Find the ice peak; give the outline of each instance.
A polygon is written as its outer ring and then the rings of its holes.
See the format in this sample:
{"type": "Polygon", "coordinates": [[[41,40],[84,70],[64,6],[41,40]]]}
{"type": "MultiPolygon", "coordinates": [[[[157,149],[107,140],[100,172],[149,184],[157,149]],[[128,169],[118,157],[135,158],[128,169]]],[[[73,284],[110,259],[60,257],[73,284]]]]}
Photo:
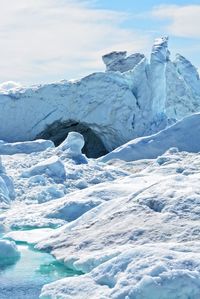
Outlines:
{"type": "Polygon", "coordinates": [[[179,54],[176,54],[176,58],[175,59],[174,64],[178,72],[184,79],[187,85],[191,87],[195,95],[198,95],[199,98],[200,94],[200,80],[198,71],[196,67],[188,60],[183,56],[179,54]]]}
{"type": "Polygon", "coordinates": [[[160,38],[156,38],[153,45],[151,56],[151,63],[156,62],[165,62],[167,61],[169,57],[168,42],[169,37],[162,37],[160,38]]]}

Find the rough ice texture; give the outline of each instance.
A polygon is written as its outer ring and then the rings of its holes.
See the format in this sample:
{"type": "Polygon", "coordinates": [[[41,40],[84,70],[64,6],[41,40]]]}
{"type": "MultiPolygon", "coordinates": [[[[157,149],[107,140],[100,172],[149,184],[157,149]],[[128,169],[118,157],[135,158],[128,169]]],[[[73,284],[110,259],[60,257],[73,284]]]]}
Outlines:
{"type": "Polygon", "coordinates": [[[15,243],[16,242],[5,240],[0,240],[0,271],[3,266],[3,268],[9,265],[13,264],[18,260],[20,256],[20,252],[19,252],[15,243]]]}
{"type": "Polygon", "coordinates": [[[145,56],[143,54],[137,53],[131,55],[127,57],[127,53],[125,52],[112,52],[108,54],[107,54],[102,57],[104,63],[105,63],[107,72],[108,71],[118,71],[122,73],[134,68],[145,56]]]}
{"type": "Polygon", "coordinates": [[[195,67],[186,59],[178,54],[177,54],[176,58],[174,62],[170,61],[167,62],[166,73],[167,102],[166,103],[166,112],[169,117],[175,119],[180,119],[184,117],[189,114],[199,111],[200,95],[200,82],[198,73],[195,67]]]}
{"type": "Polygon", "coordinates": [[[141,54],[133,54],[127,57],[125,52],[114,52],[103,57],[109,71],[92,74],[78,81],[73,82],[68,81],[29,88],[1,91],[0,98],[1,111],[0,116],[1,125],[0,130],[0,138],[7,141],[19,141],[35,139],[37,137],[45,136],[54,141],[62,128],[63,134],[59,139],[61,143],[66,137],[66,132],[73,131],[74,126],[84,128],[88,137],[87,143],[95,144],[97,138],[102,144],[102,148],[96,155],[105,150],[110,151],[136,137],[154,133],[167,126],[169,118],[175,121],[199,109],[200,89],[200,80],[194,67],[185,58],[178,56],[174,62],[170,61],[167,45],[168,38],[156,39],[152,52],[150,62],[141,54]],[[8,118],[7,115],[14,115],[14,118],[8,118]],[[89,129],[92,134],[88,135],[89,129]]]}

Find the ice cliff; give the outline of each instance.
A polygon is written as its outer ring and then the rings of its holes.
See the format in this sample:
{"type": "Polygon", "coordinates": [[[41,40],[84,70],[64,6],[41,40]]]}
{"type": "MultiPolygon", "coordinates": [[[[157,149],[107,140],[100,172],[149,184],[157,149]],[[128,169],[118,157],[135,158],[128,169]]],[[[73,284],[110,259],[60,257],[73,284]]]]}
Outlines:
{"type": "Polygon", "coordinates": [[[170,61],[170,53],[168,49],[168,38],[160,38],[155,41],[152,49],[150,61],[142,54],[138,53],[127,56],[127,52],[113,52],[102,57],[106,67],[106,71],[92,74],[78,81],[64,81],[57,83],[24,88],[17,84],[4,84],[0,89],[0,102],[1,108],[0,119],[1,123],[0,132],[0,139],[10,142],[17,141],[33,140],[38,138],[51,139],[57,146],[62,142],[70,131],[77,131],[85,137],[85,145],[83,151],[88,157],[99,157],[134,138],[154,133],[187,115],[200,110],[200,83],[199,76],[194,66],[181,55],[177,55],[175,61],[170,61]]]}

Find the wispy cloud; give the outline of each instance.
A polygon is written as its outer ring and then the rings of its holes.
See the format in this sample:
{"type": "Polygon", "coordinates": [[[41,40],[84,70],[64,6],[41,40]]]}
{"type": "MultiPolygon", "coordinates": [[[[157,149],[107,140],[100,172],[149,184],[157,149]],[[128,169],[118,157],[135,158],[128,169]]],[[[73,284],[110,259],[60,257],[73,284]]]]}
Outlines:
{"type": "Polygon", "coordinates": [[[165,30],[170,34],[174,35],[175,36],[193,38],[200,38],[200,5],[188,5],[184,6],[174,5],[166,5],[162,6],[159,6],[153,9],[152,13],[153,17],[155,17],[161,20],[168,20],[168,24],[165,26],[165,30]]]}
{"type": "Polygon", "coordinates": [[[88,72],[104,68],[100,56],[111,50],[119,50],[138,51],[144,48],[148,41],[147,36],[142,36],[133,30],[123,29],[122,23],[128,17],[126,14],[108,10],[98,10],[93,7],[93,1],[73,0],[20,0],[16,1],[10,0],[1,0],[0,19],[0,81],[13,80],[20,81],[24,83],[41,82],[86,75],[88,72]]]}

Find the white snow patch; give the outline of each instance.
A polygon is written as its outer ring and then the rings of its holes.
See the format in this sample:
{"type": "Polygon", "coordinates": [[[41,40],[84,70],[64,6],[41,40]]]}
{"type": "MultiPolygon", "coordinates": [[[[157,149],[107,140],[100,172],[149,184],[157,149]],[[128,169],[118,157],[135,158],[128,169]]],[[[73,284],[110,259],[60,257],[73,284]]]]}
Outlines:
{"type": "Polygon", "coordinates": [[[0,94],[1,92],[3,93],[11,91],[15,91],[22,88],[22,85],[19,83],[12,81],[7,81],[0,84],[0,94]]]}

